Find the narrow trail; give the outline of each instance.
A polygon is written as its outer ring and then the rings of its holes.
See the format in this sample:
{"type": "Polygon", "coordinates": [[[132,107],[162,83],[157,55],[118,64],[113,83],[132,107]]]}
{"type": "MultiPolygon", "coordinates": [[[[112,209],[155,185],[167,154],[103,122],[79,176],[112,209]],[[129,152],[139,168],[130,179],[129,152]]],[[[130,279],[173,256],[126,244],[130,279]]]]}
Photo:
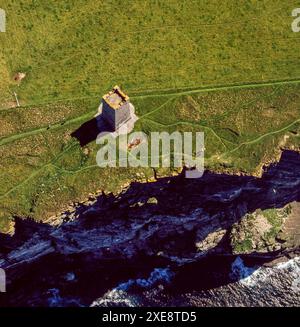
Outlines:
{"type": "Polygon", "coordinates": [[[223,91],[239,89],[257,88],[271,86],[300,84],[300,79],[296,78],[298,79],[277,80],[261,82],[245,83],[234,84],[224,85],[219,85],[207,87],[191,89],[183,89],[176,92],[172,92],[172,89],[166,90],[165,89],[165,93],[138,95],[131,98],[145,98],[169,96],[179,96],[205,92],[223,91]]]}
{"type": "MultiPolygon", "coordinates": [[[[258,142],[268,136],[277,134],[283,132],[287,130],[293,126],[298,123],[300,123],[300,118],[299,118],[294,121],[286,126],[278,130],[273,131],[263,134],[258,137],[254,139],[249,141],[243,142],[233,149],[225,152],[220,155],[220,157],[236,151],[243,146],[248,145],[250,145],[258,142]]],[[[220,137],[216,134],[212,128],[199,124],[186,121],[176,122],[178,123],[166,124],[161,123],[151,120],[153,122],[157,124],[162,125],[165,127],[171,127],[181,125],[185,125],[198,126],[209,130],[219,139],[222,144],[223,144],[225,148],[226,146],[222,141],[220,137]]],[[[229,141],[225,139],[223,139],[226,141],[231,143],[233,143],[229,141]]]]}
{"type": "MultiPolygon", "coordinates": [[[[52,165],[54,167],[60,170],[62,170],[66,173],[76,174],[82,171],[88,170],[92,168],[97,168],[97,165],[92,165],[74,170],[68,170],[63,168],[56,165],[55,166],[55,162],[60,158],[70,149],[75,145],[73,143],[63,151],[56,157],[49,162],[45,164],[35,171],[32,174],[9,190],[4,194],[0,195],[0,199],[10,194],[21,186],[23,185],[36,175],[47,167],[52,165]]],[[[299,122],[300,124],[300,118],[290,124],[278,130],[266,133],[250,141],[241,143],[240,145],[233,149],[227,152],[223,152],[219,157],[220,158],[239,149],[241,146],[246,145],[252,144],[258,142],[264,138],[271,135],[277,134],[283,132],[299,122]]],[[[184,124],[189,124],[188,122],[180,122],[175,124],[165,125],[164,126],[170,126],[184,124]]],[[[208,127],[202,126],[210,130],[212,130],[208,127]]],[[[207,158],[206,161],[208,161],[212,158],[207,158]]]]}
{"type": "MultiPolygon", "coordinates": [[[[215,132],[211,127],[185,121],[181,121],[170,124],[164,124],[150,119],[146,117],[160,110],[168,103],[179,96],[210,91],[225,90],[239,88],[247,88],[289,84],[300,84],[300,79],[298,80],[282,81],[261,83],[259,84],[244,84],[233,86],[197,89],[186,91],[180,91],[176,93],[169,93],[139,96],[139,98],[144,97],[151,97],[166,96],[171,97],[157,108],[141,116],[140,119],[149,120],[166,127],[170,127],[180,125],[190,125],[202,127],[209,130],[218,139],[225,149],[227,149],[226,145],[220,137],[215,132]]],[[[52,130],[56,130],[72,124],[84,121],[94,115],[94,111],[65,121],[62,123],[57,123],[48,127],[43,127],[16,134],[0,139],[0,146],[5,145],[11,142],[30,136],[52,130]]],[[[22,181],[0,196],[0,200],[10,194],[29,181],[45,168],[51,166],[62,169],[54,163],[65,154],[75,144],[73,144],[60,153],[53,159],[40,167],[22,181]]],[[[223,152],[219,157],[220,158],[236,151],[242,147],[242,146],[249,145],[256,143],[268,136],[277,134],[283,132],[296,124],[300,122],[300,117],[286,126],[274,131],[263,134],[252,140],[241,143],[236,147],[228,151],[223,152]]],[[[75,173],[97,167],[95,164],[90,166],[81,168],[74,171],[67,171],[70,173],[75,173]]]]}
{"type": "MultiPolygon", "coordinates": [[[[265,81],[252,82],[236,83],[220,85],[209,85],[201,87],[197,86],[172,88],[162,89],[156,89],[148,90],[146,93],[145,90],[133,90],[131,91],[133,95],[129,98],[133,99],[163,97],[172,96],[172,95],[176,96],[185,95],[196,93],[203,93],[207,92],[233,90],[231,89],[256,88],[277,85],[300,84],[300,78],[297,77],[295,78],[277,79],[265,81]]],[[[39,102],[32,103],[18,107],[0,109],[0,112],[16,110],[23,108],[27,108],[35,106],[54,104],[62,102],[75,101],[90,99],[101,98],[100,93],[95,93],[95,95],[75,97],[64,98],[58,99],[54,101],[47,100],[39,102]]]]}
{"type": "MultiPolygon", "coordinates": [[[[194,89],[184,90],[180,90],[176,92],[171,91],[171,92],[166,91],[163,93],[138,95],[130,97],[133,99],[139,99],[161,97],[172,97],[163,104],[158,108],[152,111],[141,116],[140,119],[149,115],[158,110],[176,97],[187,95],[207,92],[222,91],[237,89],[241,89],[256,88],[270,86],[287,85],[300,84],[300,79],[294,79],[292,80],[283,80],[273,81],[258,83],[245,84],[241,83],[241,84],[223,86],[207,87],[194,89]]],[[[25,137],[30,136],[50,130],[54,130],[59,129],[77,122],[80,122],[93,116],[95,112],[89,112],[82,115],[63,122],[60,122],[50,126],[45,126],[40,128],[34,129],[20,133],[17,133],[0,139],[0,147],[11,142],[21,139],[25,137]]],[[[74,99],[69,99],[69,101],[74,100],[74,99]]],[[[68,101],[67,99],[64,101],[68,101]]]]}
{"type": "Polygon", "coordinates": [[[26,137],[45,132],[52,130],[56,130],[85,120],[89,118],[93,115],[94,111],[93,112],[89,112],[84,114],[84,115],[79,116],[66,121],[57,123],[50,126],[45,126],[40,128],[34,129],[21,133],[14,134],[4,138],[0,139],[0,146],[7,144],[26,137]]]}
{"type": "Polygon", "coordinates": [[[55,163],[57,161],[67,152],[75,146],[76,146],[76,143],[72,143],[63,150],[55,157],[48,162],[44,164],[37,169],[33,171],[30,175],[3,194],[1,196],[0,194],[0,199],[4,198],[16,190],[20,187],[25,184],[41,172],[45,170],[48,167],[52,165],[52,166],[56,166],[55,163]]]}
{"type": "Polygon", "coordinates": [[[286,130],[287,130],[296,124],[300,122],[300,117],[293,122],[286,126],[278,130],[272,131],[264,134],[250,141],[243,142],[240,144],[235,148],[229,151],[222,154],[221,156],[228,155],[226,154],[232,153],[236,151],[240,148],[245,145],[250,145],[256,143],[260,141],[264,138],[268,136],[277,134],[285,131],[286,130]]]}

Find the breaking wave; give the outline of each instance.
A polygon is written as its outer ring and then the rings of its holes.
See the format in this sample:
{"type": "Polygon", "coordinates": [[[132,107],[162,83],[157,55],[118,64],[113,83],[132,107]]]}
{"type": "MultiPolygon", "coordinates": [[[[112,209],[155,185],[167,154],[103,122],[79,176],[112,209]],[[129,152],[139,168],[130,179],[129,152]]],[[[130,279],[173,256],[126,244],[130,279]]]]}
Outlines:
{"type": "Polygon", "coordinates": [[[238,280],[242,285],[252,287],[265,283],[272,283],[272,281],[275,277],[284,273],[287,273],[291,280],[291,287],[293,291],[300,291],[300,257],[298,257],[291,259],[286,262],[277,264],[272,267],[258,267],[260,268],[252,267],[247,267],[241,258],[237,257],[235,261],[232,263],[231,270],[231,276],[233,280],[238,280]]]}
{"type": "Polygon", "coordinates": [[[121,306],[134,307],[140,305],[141,302],[138,295],[127,294],[129,291],[134,290],[143,289],[141,290],[149,289],[155,286],[160,283],[165,284],[170,284],[175,274],[168,268],[155,268],[147,279],[140,278],[136,279],[131,279],[125,282],[121,283],[116,287],[105,294],[103,297],[98,299],[91,304],[91,307],[104,306],[121,306]]]}

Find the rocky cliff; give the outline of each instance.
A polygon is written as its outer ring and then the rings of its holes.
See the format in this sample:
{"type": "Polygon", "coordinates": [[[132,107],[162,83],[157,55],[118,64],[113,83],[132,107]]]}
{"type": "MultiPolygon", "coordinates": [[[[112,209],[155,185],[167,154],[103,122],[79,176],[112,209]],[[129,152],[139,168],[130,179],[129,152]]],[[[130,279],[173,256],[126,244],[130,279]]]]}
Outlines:
{"type": "Polygon", "coordinates": [[[1,305],[13,306],[18,305],[48,305],[49,290],[60,289],[61,295],[73,299],[70,305],[76,305],[77,300],[83,305],[88,305],[111,287],[122,280],[137,277],[147,273],[155,267],[182,267],[209,257],[232,256],[240,254],[259,260],[261,264],[279,257],[289,257],[299,249],[300,154],[286,150],[278,163],[266,168],[261,178],[220,174],[206,172],[201,179],[189,180],[184,178],[184,173],[176,177],[159,179],[152,183],[133,183],[119,195],[103,194],[85,204],[78,205],[74,213],[63,215],[63,222],[57,227],[18,218],[15,221],[15,232],[13,236],[2,235],[0,241],[1,251],[0,266],[6,270],[8,280],[7,293],[0,300],[1,305]]]}

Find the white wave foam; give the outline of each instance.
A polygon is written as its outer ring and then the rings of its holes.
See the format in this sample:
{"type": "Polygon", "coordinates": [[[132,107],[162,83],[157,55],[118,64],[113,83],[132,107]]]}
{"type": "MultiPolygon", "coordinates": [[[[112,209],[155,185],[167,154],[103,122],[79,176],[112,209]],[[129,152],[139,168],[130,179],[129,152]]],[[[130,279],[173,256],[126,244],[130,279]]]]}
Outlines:
{"type": "Polygon", "coordinates": [[[163,283],[170,283],[174,275],[174,273],[168,268],[155,268],[147,279],[131,279],[126,282],[120,284],[113,289],[106,293],[103,297],[98,299],[91,304],[91,307],[102,306],[124,306],[133,307],[138,306],[139,302],[138,297],[130,295],[128,293],[132,287],[136,287],[144,289],[147,289],[155,285],[160,282],[163,283]]]}
{"type": "Polygon", "coordinates": [[[48,303],[50,307],[56,307],[61,305],[62,303],[62,298],[61,298],[59,289],[55,288],[51,288],[53,289],[49,289],[48,292],[50,295],[50,297],[48,299],[48,303]]]}
{"type": "Polygon", "coordinates": [[[150,277],[147,279],[140,279],[132,280],[132,279],[124,283],[122,283],[116,288],[117,290],[128,291],[131,287],[136,286],[143,288],[149,288],[158,282],[161,282],[170,283],[173,276],[173,274],[170,269],[166,268],[165,269],[159,268],[155,268],[153,272],[151,272],[150,277]]]}
{"type": "Polygon", "coordinates": [[[128,297],[130,296],[126,292],[121,290],[113,289],[105,294],[103,297],[98,299],[91,304],[91,307],[108,306],[132,307],[134,307],[138,305],[138,301],[133,297],[128,297]]]}
{"type": "Polygon", "coordinates": [[[258,268],[245,266],[243,260],[238,256],[233,263],[231,273],[233,278],[238,278],[240,283],[246,286],[252,287],[260,283],[271,281],[273,276],[279,273],[283,273],[285,272],[289,274],[295,287],[299,284],[300,286],[300,257],[297,257],[286,262],[278,264],[272,267],[260,267],[258,268]]]}

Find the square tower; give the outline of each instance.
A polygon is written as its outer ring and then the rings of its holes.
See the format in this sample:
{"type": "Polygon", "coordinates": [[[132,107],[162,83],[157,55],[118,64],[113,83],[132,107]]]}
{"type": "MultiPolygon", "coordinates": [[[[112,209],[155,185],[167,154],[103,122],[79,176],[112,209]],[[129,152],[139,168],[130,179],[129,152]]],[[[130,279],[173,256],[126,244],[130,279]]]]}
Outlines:
{"type": "Polygon", "coordinates": [[[102,116],[109,124],[115,131],[119,129],[121,125],[125,124],[130,120],[131,116],[129,98],[120,88],[119,86],[114,86],[113,90],[103,96],[102,101],[102,116]]]}

